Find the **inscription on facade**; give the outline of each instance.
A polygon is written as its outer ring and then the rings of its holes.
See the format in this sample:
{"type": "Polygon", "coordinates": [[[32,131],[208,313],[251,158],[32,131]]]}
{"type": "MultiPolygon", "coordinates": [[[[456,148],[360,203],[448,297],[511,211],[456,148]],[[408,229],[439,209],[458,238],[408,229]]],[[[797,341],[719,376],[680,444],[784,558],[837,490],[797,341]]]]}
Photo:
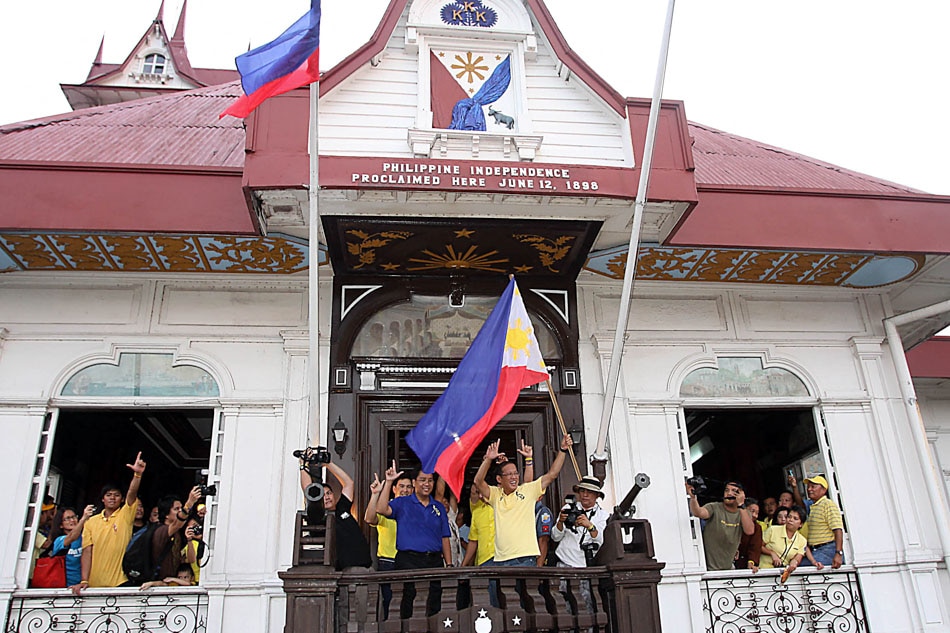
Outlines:
{"type": "Polygon", "coordinates": [[[594,192],[600,189],[599,181],[591,179],[572,178],[571,168],[555,166],[483,165],[460,164],[448,162],[396,162],[382,162],[377,170],[350,172],[350,184],[446,187],[465,190],[508,190],[537,193],[563,191],[594,192]]]}

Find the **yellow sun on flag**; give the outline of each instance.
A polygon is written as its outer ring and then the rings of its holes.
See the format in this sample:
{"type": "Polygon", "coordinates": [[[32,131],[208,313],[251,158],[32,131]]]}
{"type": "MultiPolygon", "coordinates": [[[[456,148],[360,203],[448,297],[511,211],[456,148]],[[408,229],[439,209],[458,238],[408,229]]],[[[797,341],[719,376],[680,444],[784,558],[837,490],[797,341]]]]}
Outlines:
{"type": "Polygon", "coordinates": [[[506,348],[511,350],[511,357],[516,360],[522,350],[526,358],[530,357],[530,348],[531,336],[533,329],[529,323],[526,327],[523,325],[521,319],[517,318],[515,322],[515,327],[507,329],[506,344],[506,348]]]}

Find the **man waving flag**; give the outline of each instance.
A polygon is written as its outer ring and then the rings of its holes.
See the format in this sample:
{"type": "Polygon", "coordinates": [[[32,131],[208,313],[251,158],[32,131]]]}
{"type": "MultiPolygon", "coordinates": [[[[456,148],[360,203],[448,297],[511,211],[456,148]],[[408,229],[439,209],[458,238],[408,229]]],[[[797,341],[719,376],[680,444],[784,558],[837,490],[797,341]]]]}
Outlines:
{"type": "Polygon", "coordinates": [[[229,115],[239,118],[245,118],[266,99],[312,83],[319,80],[319,37],[321,10],[320,0],[311,0],[311,10],[299,19],[275,40],[239,56],[235,60],[245,94],[224,111],[219,118],[229,115]]]}
{"type": "Polygon", "coordinates": [[[494,425],[510,411],[522,389],[547,380],[548,376],[535,335],[516,282],[513,277],[501,298],[471,344],[444,392],[407,436],[407,442],[421,460],[423,472],[437,472],[445,479],[457,498],[461,498],[465,465],[473,452],[494,425]]]}

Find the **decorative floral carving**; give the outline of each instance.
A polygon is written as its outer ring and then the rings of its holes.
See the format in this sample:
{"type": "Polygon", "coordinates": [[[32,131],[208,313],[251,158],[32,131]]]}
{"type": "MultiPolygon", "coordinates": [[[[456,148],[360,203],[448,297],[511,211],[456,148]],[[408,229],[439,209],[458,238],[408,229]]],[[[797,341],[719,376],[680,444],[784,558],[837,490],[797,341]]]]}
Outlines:
{"type": "Polygon", "coordinates": [[[69,234],[41,236],[36,235],[0,234],[0,244],[24,270],[113,270],[144,272],[193,272],[294,273],[306,268],[308,260],[307,246],[281,237],[260,237],[141,235],[137,236],[69,234]]]}
{"type": "Polygon", "coordinates": [[[376,260],[376,250],[388,245],[394,240],[406,240],[414,234],[407,231],[386,231],[370,234],[354,229],[346,231],[346,235],[351,235],[362,241],[358,242],[347,242],[347,249],[348,253],[358,258],[359,264],[353,268],[358,269],[374,264],[376,260]]]}
{"type": "Polygon", "coordinates": [[[560,236],[554,239],[549,238],[542,236],[526,234],[521,234],[512,236],[522,243],[528,244],[535,248],[538,252],[541,264],[550,271],[554,273],[560,272],[560,270],[554,268],[554,265],[565,258],[569,252],[575,237],[573,236],[560,236]]]}

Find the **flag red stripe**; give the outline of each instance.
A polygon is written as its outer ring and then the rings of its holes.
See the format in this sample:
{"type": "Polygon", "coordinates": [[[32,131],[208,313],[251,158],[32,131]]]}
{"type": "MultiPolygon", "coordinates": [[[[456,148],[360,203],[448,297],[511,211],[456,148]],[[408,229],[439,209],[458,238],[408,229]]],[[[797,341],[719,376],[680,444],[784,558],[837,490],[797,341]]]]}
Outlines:
{"type": "Polygon", "coordinates": [[[434,51],[430,51],[430,109],[432,113],[432,128],[445,129],[450,126],[452,119],[452,111],[457,102],[470,96],[437,57],[434,51]]]}
{"type": "Polygon", "coordinates": [[[266,99],[279,95],[309,84],[319,80],[319,47],[298,69],[289,74],[268,83],[252,93],[241,97],[219,115],[219,118],[229,115],[239,118],[245,118],[266,99]]]}
{"type": "Polygon", "coordinates": [[[436,470],[445,480],[458,499],[462,499],[461,490],[463,483],[465,464],[479,444],[500,419],[510,411],[523,388],[545,381],[549,378],[548,373],[534,371],[525,366],[504,366],[501,370],[496,396],[483,416],[453,444],[446,448],[437,460],[436,470]]]}

